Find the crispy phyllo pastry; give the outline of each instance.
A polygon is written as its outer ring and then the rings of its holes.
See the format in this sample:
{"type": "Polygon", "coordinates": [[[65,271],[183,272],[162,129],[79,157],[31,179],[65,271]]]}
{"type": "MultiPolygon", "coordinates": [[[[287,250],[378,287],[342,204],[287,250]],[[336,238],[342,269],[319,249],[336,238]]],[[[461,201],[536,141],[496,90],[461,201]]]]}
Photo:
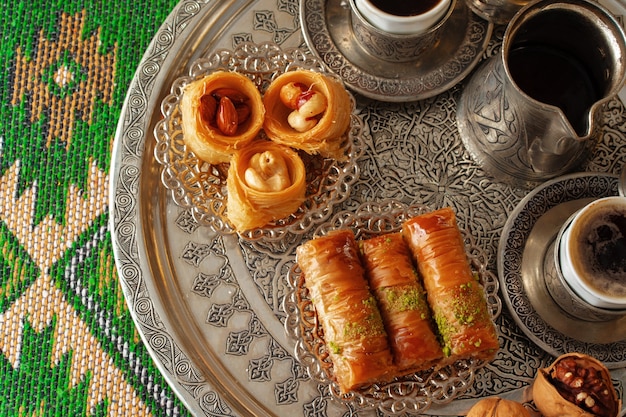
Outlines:
{"type": "Polygon", "coordinates": [[[376,301],[369,288],[359,256],[357,244],[353,233],[348,230],[338,230],[306,242],[297,248],[297,262],[302,272],[324,334],[324,338],[333,367],[333,374],[342,392],[346,392],[377,381],[385,380],[393,369],[393,359],[382,320],[376,301]]]}
{"type": "Polygon", "coordinates": [[[415,258],[426,291],[429,304],[442,340],[444,355],[451,361],[473,357],[486,360],[492,360],[499,348],[497,333],[488,311],[486,301],[482,287],[472,272],[466,254],[463,238],[458,228],[454,211],[447,207],[439,210],[412,218],[403,224],[402,232],[415,258]]]}
{"type": "Polygon", "coordinates": [[[408,247],[400,233],[390,233],[359,242],[367,277],[372,291],[377,298],[394,357],[394,362],[400,373],[407,373],[429,369],[443,357],[442,349],[434,332],[431,314],[408,247]]]}
{"type": "Polygon", "coordinates": [[[334,78],[308,70],[295,70],[280,75],[268,87],[263,98],[266,110],[264,130],[271,140],[302,150],[310,154],[319,154],[324,157],[340,160],[346,158],[341,147],[349,128],[352,109],[352,103],[349,95],[342,84],[334,78]]]}
{"type": "Polygon", "coordinates": [[[188,84],[184,89],[181,104],[182,128],[186,145],[195,153],[197,157],[211,164],[227,163],[234,151],[246,145],[256,137],[263,125],[265,114],[265,109],[260,93],[252,81],[244,75],[233,72],[219,71],[188,84]]]}
{"type": "Polygon", "coordinates": [[[304,337],[324,341],[328,352],[328,357],[316,347],[318,358],[327,365],[329,358],[333,368],[332,374],[343,393],[374,383],[384,384],[415,372],[427,372],[461,361],[476,359],[486,361],[493,359],[499,348],[499,341],[484,292],[477,275],[473,275],[466,253],[465,243],[452,209],[446,208],[405,220],[400,231],[387,233],[357,241],[353,232],[345,229],[336,230],[302,244],[296,249],[296,261],[301,271],[301,279],[308,291],[309,304],[303,302],[302,307],[309,317],[311,303],[317,318],[314,334],[304,337]]]}
{"type": "Polygon", "coordinates": [[[298,153],[288,147],[269,141],[259,139],[254,141],[242,149],[234,152],[228,172],[227,181],[228,200],[227,205],[227,217],[238,232],[262,226],[271,221],[286,217],[297,211],[305,199],[306,185],[306,174],[304,164],[298,153]]]}

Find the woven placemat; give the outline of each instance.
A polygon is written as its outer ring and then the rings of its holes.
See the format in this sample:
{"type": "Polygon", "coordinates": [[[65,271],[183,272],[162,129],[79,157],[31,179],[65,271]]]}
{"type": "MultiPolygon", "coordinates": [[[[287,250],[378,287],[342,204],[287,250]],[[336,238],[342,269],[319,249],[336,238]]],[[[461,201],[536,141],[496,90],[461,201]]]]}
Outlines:
{"type": "Polygon", "coordinates": [[[11,0],[0,9],[0,64],[3,70],[0,88],[0,374],[0,416],[180,416],[189,414],[162,377],[141,342],[128,310],[117,277],[108,222],[108,181],[113,139],[127,89],[143,54],[154,34],[178,0],[148,1],[49,1],[27,2],[11,0]]]}

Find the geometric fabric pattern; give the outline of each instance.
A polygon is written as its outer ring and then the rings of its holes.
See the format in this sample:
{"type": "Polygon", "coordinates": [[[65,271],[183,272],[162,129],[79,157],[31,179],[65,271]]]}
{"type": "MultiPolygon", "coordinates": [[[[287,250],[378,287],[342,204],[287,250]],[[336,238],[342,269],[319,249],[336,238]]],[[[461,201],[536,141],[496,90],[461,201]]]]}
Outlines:
{"type": "Polygon", "coordinates": [[[110,1],[80,0],[26,2],[11,0],[0,9],[0,64],[4,72],[0,78],[0,336],[0,416],[187,416],[188,412],[167,385],[140,340],[122,294],[115,266],[108,220],[109,169],[114,134],[128,87],[142,56],[154,34],[178,1],[110,1]]]}

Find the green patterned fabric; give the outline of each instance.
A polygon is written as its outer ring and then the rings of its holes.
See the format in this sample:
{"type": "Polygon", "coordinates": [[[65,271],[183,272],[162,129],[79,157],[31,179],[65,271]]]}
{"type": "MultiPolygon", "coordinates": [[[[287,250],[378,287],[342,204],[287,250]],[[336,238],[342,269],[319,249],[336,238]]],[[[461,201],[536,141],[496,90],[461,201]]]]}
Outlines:
{"type": "Polygon", "coordinates": [[[123,297],[114,263],[108,220],[108,181],[113,139],[127,89],[143,54],[154,34],[178,0],[150,1],[102,1],[56,0],[29,2],[10,0],[0,11],[0,59],[3,70],[0,92],[0,269],[0,416],[176,416],[188,414],[157,369],[140,340],[123,297]]]}

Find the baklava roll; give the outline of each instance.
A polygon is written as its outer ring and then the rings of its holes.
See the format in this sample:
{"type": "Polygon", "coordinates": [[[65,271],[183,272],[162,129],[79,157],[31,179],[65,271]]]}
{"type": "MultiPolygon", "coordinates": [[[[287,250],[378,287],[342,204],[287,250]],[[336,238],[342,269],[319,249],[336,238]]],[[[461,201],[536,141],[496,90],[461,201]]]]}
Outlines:
{"type": "Polygon", "coordinates": [[[493,358],[500,347],[495,327],[491,319],[483,289],[476,276],[472,273],[466,253],[463,238],[458,228],[454,211],[448,207],[442,209],[412,218],[403,224],[402,232],[416,261],[433,315],[442,341],[444,354],[450,361],[475,357],[479,359],[489,360],[493,358]]]}
{"type": "Polygon", "coordinates": [[[202,160],[211,164],[217,164],[229,161],[234,151],[246,145],[256,137],[263,125],[265,114],[265,109],[260,93],[252,81],[244,75],[234,72],[218,71],[207,76],[192,82],[184,87],[180,106],[182,122],[183,139],[187,146],[202,160]]]}
{"type": "Polygon", "coordinates": [[[266,110],[264,129],[269,139],[306,152],[340,160],[345,158],[342,146],[349,128],[352,109],[352,104],[349,94],[341,83],[333,78],[319,73],[307,70],[297,70],[284,73],[275,79],[266,90],[263,99],[266,110]]]}
{"type": "Polygon", "coordinates": [[[394,357],[394,362],[400,373],[414,372],[428,369],[443,357],[442,348],[434,331],[431,313],[408,247],[400,233],[390,233],[359,242],[367,277],[372,291],[377,298],[394,357]]]}
{"type": "Polygon", "coordinates": [[[333,367],[333,372],[340,389],[344,393],[374,382],[386,380],[393,373],[393,360],[387,337],[376,301],[369,288],[360,259],[354,235],[350,230],[339,230],[305,242],[296,249],[297,262],[301,270],[313,304],[323,331],[324,338],[333,367]]]}
{"type": "Polygon", "coordinates": [[[271,221],[284,218],[296,212],[305,199],[306,187],[306,172],[304,164],[297,152],[285,146],[270,141],[258,139],[242,149],[235,152],[232,158],[227,177],[227,217],[238,232],[263,226],[271,221]]]}

